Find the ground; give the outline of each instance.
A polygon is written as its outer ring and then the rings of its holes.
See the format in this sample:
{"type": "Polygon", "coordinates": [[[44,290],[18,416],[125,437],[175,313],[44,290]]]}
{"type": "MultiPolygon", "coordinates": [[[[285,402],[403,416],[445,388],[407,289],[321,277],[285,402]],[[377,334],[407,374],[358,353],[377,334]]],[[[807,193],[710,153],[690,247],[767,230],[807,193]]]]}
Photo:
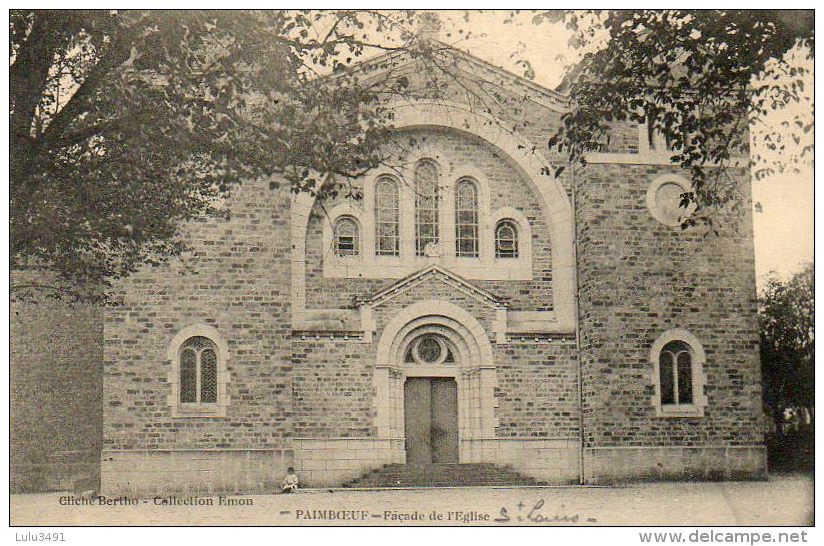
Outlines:
{"type": "MultiPolygon", "coordinates": [[[[138,500],[136,505],[100,505],[84,506],[60,505],[72,495],[56,493],[11,496],[11,524],[16,526],[127,525],[291,525],[366,524],[371,525],[502,524],[494,520],[509,519],[503,524],[586,525],[769,525],[809,525],[813,523],[813,482],[810,476],[777,476],[763,482],[648,483],[616,487],[468,488],[363,491],[339,490],[306,490],[290,495],[225,496],[222,502],[247,505],[221,505],[221,497],[196,497],[201,502],[213,502],[211,506],[171,506],[154,499],[138,500]]],[[[181,502],[191,497],[177,497],[181,502]]]]}

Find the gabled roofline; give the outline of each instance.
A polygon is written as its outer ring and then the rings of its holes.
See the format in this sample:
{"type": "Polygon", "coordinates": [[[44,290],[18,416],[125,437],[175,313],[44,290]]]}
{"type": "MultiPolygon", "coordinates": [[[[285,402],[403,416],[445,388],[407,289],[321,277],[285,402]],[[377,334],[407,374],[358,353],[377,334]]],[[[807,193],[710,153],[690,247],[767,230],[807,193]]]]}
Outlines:
{"type": "Polygon", "coordinates": [[[544,95],[548,98],[562,103],[566,105],[569,99],[568,95],[558,91],[540,85],[524,77],[472,55],[462,50],[452,47],[447,44],[442,44],[453,49],[466,60],[471,63],[478,65],[484,69],[499,73],[515,83],[529,88],[544,95]]]}
{"type": "MultiPolygon", "coordinates": [[[[568,95],[560,91],[544,87],[530,80],[516,74],[439,40],[431,41],[454,53],[462,60],[483,70],[503,76],[510,83],[537,93],[545,100],[555,106],[566,109],[568,107],[569,99],[568,95]]],[[[378,56],[347,67],[344,71],[319,77],[318,79],[342,77],[346,74],[353,75],[367,70],[395,59],[400,59],[410,54],[407,50],[396,50],[387,52],[378,56]]],[[[395,68],[401,69],[405,64],[413,64],[416,60],[410,57],[402,64],[395,68]]]]}
{"type": "Polygon", "coordinates": [[[377,306],[405,292],[418,280],[428,275],[442,275],[479,300],[493,307],[502,308],[508,306],[505,298],[482,289],[447,269],[437,264],[432,264],[397,281],[391,285],[364,299],[355,300],[357,305],[377,306]]]}

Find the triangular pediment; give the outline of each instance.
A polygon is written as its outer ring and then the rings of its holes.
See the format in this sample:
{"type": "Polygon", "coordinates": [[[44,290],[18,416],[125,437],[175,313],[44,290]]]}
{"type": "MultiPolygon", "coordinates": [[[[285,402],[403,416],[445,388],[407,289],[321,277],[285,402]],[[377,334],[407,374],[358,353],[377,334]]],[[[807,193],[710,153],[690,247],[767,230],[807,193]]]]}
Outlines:
{"type": "Polygon", "coordinates": [[[361,304],[376,308],[401,296],[421,285],[432,282],[441,283],[491,308],[504,308],[507,304],[505,299],[481,288],[441,266],[435,264],[424,268],[400,280],[359,302],[361,304]]]}
{"type": "MultiPolygon", "coordinates": [[[[436,41],[437,48],[442,51],[448,51],[454,61],[450,66],[455,69],[471,72],[474,80],[481,76],[486,85],[496,85],[518,97],[527,98],[559,112],[566,112],[569,107],[568,97],[564,93],[544,87],[532,81],[486,61],[466,52],[442,42],[436,41]]],[[[367,80],[384,78],[388,76],[397,77],[406,74],[415,74],[425,69],[422,60],[408,51],[393,51],[351,66],[347,72],[363,77],[367,80]]]]}

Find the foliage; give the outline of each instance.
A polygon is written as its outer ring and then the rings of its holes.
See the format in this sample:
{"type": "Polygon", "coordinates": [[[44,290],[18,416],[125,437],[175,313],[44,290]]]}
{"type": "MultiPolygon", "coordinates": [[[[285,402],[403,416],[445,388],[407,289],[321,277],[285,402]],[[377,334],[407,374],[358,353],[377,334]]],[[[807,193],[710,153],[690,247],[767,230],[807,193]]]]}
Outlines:
{"type": "MultiPolygon", "coordinates": [[[[45,268],[58,275],[52,285],[59,294],[87,298],[89,287],[102,289],[146,263],[159,263],[183,251],[178,229],[184,220],[205,214],[228,214],[215,205],[241,180],[276,176],[289,182],[289,191],[359,196],[347,181],[380,163],[392,121],[380,98],[385,92],[412,98],[418,92],[452,101],[454,92],[479,112],[490,114],[512,132],[530,123],[521,105],[472,72],[454,49],[413,32],[420,14],[412,11],[58,11],[14,10],[10,12],[10,265],[13,270],[45,268]],[[375,50],[406,53],[421,61],[422,72],[403,77],[362,66],[356,71],[345,68],[375,50]]],[[[787,51],[812,46],[811,18],[779,12],[569,12],[564,19],[573,33],[572,45],[587,51],[570,84],[573,107],[549,145],[568,151],[575,162],[602,145],[610,123],[649,119],[675,148],[675,159],[692,172],[696,191],[684,199],[697,201],[700,213],[721,205],[731,197],[724,167],[745,144],[740,138],[742,118],[762,119],[765,112],[799,98],[807,73],[786,63],[787,51]]],[[[538,21],[559,19],[554,11],[537,16],[538,21]]],[[[523,62],[525,76],[535,74],[527,60],[523,62]]],[[[461,41],[472,33],[458,29],[461,41]]],[[[785,144],[772,141],[778,152],[785,144]]]]}
{"type": "Polygon", "coordinates": [[[788,281],[782,282],[775,278],[769,280],[760,297],[761,363],[764,388],[764,401],[779,419],[786,408],[814,407],[814,267],[810,264],[788,281]]]}
{"type": "Polygon", "coordinates": [[[10,263],[12,270],[45,268],[58,274],[53,287],[59,294],[87,298],[89,286],[101,288],[145,263],[156,263],[181,252],[183,245],[176,235],[182,221],[203,214],[219,214],[214,202],[242,180],[279,174],[292,184],[291,191],[326,191],[334,174],[357,174],[376,163],[375,146],[382,141],[387,125],[376,97],[387,82],[372,82],[368,88],[339,69],[356,60],[369,48],[408,49],[417,38],[408,30],[413,13],[352,11],[316,12],[13,10],[10,14],[10,263]],[[315,70],[340,71],[337,77],[316,79],[315,70]],[[366,38],[391,33],[396,39],[370,42],[366,38]]]}
{"type": "Polygon", "coordinates": [[[814,49],[814,19],[812,11],[786,10],[591,10],[583,12],[543,12],[534,17],[536,23],[564,21],[571,34],[569,45],[582,51],[583,57],[567,81],[572,105],[559,132],[549,140],[549,146],[568,153],[571,161],[585,163],[585,153],[600,150],[609,136],[610,125],[617,122],[648,123],[651,129],[662,136],[672,152],[672,160],[690,172],[694,191],[683,196],[682,206],[697,205],[696,213],[685,223],[712,222],[713,212],[736,198],[729,167],[748,149],[748,131],[762,139],[767,154],[753,153],[752,164],[756,177],[766,176],[787,165],[787,140],[793,140],[801,147],[794,162],[812,162],[812,102],[804,83],[811,79],[811,64],[814,49]],[[772,111],[784,109],[809,99],[809,113],[798,113],[780,122],[780,127],[767,120],[772,111]]]}

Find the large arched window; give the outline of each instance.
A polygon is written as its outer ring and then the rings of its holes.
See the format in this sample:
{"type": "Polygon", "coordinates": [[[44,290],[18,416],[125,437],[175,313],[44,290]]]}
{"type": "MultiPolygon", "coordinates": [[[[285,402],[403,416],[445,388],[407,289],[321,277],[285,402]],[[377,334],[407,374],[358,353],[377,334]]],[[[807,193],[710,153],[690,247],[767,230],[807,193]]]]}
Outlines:
{"type": "Polygon", "coordinates": [[[179,358],[179,389],[180,403],[213,404],[217,403],[218,370],[217,349],[214,342],[204,336],[196,336],[186,340],[181,348],[179,358]]]}
{"type": "Polygon", "coordinates": [[[666,344],[659,354],[660,404],[665,405],[693,404],[692,351],[688,344],[679,340],[675,340],[666,344]]]}
{"type": "Polygon", "coordinates": [[[498,222],[495,229],[495,254],[496,258],[517,258],[519,255],[518,240],[518,232],[517,227],[514,221],[505,219],[498,222]]]}
{"type": "Polygon", "coordinates": [[[334,251],[337,256],[357,256],[359,253],[359,231],[357,222],[351,217],[346,216],[337,219],[334,225],[334,251]]]}
{"type": "Polygon", "coordinates": [[[479,236],[478,231],[478,191],[476,183],[467,177],[459,181],[456,187],[455,198],[455,211],[456,257],[478,257],[479,236]]]}
{"type": "Polygon", "coordinates": [[[375,249],[376,255],[393,256],[399,256],[399,190],[397,181],[390,177],[384,176],[377,180],[375,188],[375,249]]]}
{"type": "Polygon", "coordinates": [[[415,202],[416,208],[415,213],[416,223],[416,255],[425,256],[427,245],[431,244],[436,245],[439,240],[438,169],[434,162],[427,160],[422,160],[416,165],[415,174],[415,202]]]}

